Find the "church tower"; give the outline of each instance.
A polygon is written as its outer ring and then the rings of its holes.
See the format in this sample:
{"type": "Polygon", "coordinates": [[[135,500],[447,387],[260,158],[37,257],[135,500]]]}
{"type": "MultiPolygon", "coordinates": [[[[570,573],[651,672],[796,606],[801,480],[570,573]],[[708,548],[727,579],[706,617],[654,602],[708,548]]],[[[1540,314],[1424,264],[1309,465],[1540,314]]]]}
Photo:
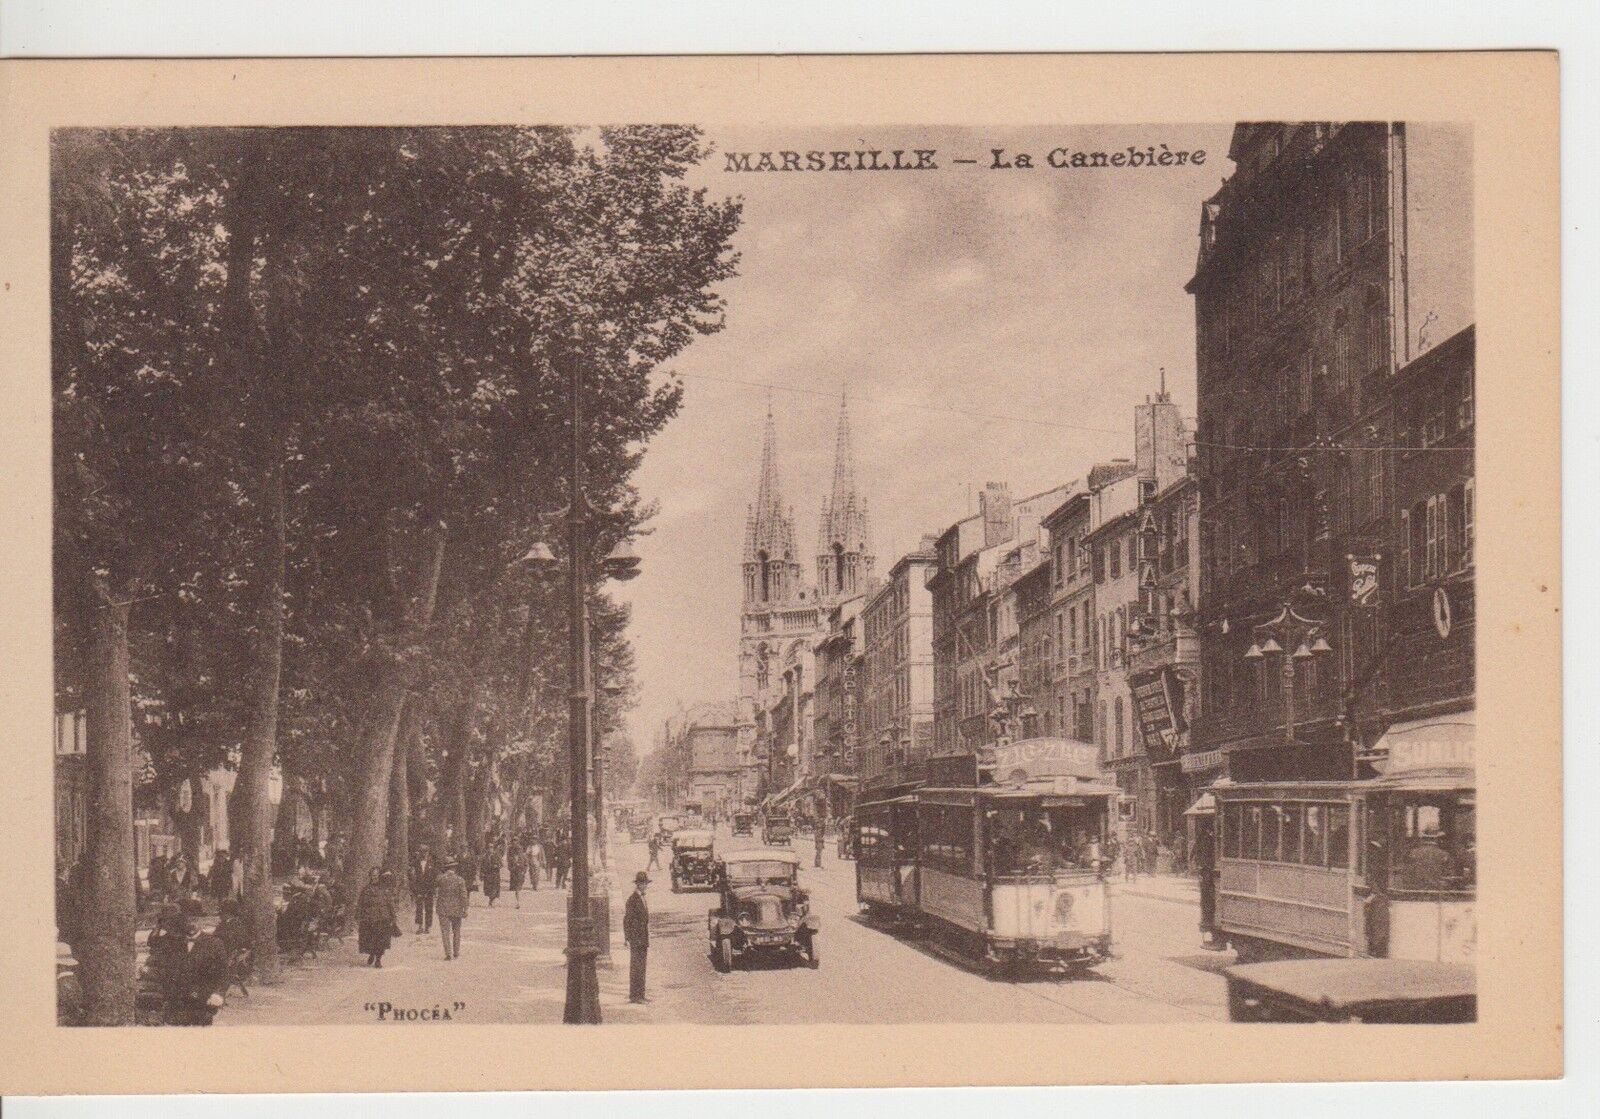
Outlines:
{"type": "Polygon", "coordinates": [[[842,399],[838,425],[832,490],[822,506],[816,562],[818,598],[825,602],[835,602],[863,592],[872,584],[874,559],[872,555],[866,501],[857,490],[848,413],[847,399],[842,399]]]}
{"type": "Polygon", "coordinates": [[[766,418],[756,503],[748,511],[743,553],[744,599],[746,606],[764,607],[787,602],[800,597],[802,589],[801,566],[795,554],[792,508],[784,508],[776,461],[774,420],[769,402],[766,418]]]}
{"type": "Polygon", "coordinates": [[[755,712],[766,709],[786,687],[786,673],[793,673],[797,658],[807,657],[820,622],[816,599],[804,582],[802,565],[796,555],[793,510],[784,504],[777,465],[773,416],[770,401],[765,422],[756,502],[748,511],[742,556],[743,594],[739,658],[740,720],[747,740],[752,733],[755,712]]]}

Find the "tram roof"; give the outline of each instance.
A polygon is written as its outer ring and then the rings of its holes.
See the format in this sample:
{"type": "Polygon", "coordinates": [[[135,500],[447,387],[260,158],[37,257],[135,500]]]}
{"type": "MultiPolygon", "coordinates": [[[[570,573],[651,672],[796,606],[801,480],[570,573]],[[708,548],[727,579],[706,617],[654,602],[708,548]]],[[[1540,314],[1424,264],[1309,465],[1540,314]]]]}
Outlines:
{"type": "Polygon", "coordinates": [[[1037,787],[995,785],[920,789],[915,795],[915,799],[944,803],[971,803],[981,800],[1019,801],[1111,797],[1121,796],[1123,791],[1117,786],[1078,780],[1070,786],[1057,787],[1052,785],[1037,787]]]}

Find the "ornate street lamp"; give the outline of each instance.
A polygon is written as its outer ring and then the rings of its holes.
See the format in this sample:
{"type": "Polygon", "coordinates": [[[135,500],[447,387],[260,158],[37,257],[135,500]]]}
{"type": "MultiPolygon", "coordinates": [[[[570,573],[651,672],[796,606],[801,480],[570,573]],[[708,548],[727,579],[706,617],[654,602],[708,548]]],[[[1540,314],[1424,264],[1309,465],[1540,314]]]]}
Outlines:
{"type": "MultiPolygon", "coordinates": [[[[598,1024],[601,1020],[597,967],[599,950],[591,898],[591,869],[588,834],[590,781],[592,767],[597,808],[601,800],[599,769],[594,767],[592,663],[588,603],[592,577],[589,535],[591,509],[584,492],[584,429],[582,362],[569,353],[570,467],[566,517],[569,631],[569,772],[572,872],[567,925],[567,983],[564,1022],[570,1024],[598,1024]]],[[[619,542],[601,562],[600,571],[607,577],[623,581],[637,576],[640,561],[629,542],[619,542]]],[[[522,561],[534,570],[550,571],[559,564],[549,546],[541,541],[532,544],[522,561]]],[[[603,821],[597,831],[597,848],[604,850],[603,821]]]]}
{"type": "Polygon", "coordinates": [[[1254,641],[1244,655],[1246,660],[1261,661],[1268,656],[1281,655],[1281,673],[1285,710],[1285,745],[1295,745],[1295,683],[1298,662],[1307,662],[1333,650],[1322,634],[1324,622],[1302,616],[1286,601],[1275,618],[1254,627],[1257,632],[1265,634],[1265,641],[1254,641]],[[1285,645],[1294,645],[1294,653],[1286,653],[1285,645]],[[1284,639],[1281,645],[1278,639],[1279,635],[1284,639]]]}

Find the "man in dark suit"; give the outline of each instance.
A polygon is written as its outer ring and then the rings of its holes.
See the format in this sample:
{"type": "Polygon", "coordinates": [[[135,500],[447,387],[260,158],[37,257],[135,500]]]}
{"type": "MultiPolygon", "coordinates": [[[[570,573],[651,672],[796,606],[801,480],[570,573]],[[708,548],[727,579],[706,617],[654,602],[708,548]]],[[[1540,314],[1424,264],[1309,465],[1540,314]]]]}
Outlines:
{"type": "Polygon", "coordinates": [[[641,1004],[648,1002],[645,993],[646,969],[649,940],[648,909],[645,900],[646,888],[650,880],[645,871],[636,873],[634,892],[628,897],[625,907],[623,926],[624,936],[630,950],[630,1003],[641,1004]]]}

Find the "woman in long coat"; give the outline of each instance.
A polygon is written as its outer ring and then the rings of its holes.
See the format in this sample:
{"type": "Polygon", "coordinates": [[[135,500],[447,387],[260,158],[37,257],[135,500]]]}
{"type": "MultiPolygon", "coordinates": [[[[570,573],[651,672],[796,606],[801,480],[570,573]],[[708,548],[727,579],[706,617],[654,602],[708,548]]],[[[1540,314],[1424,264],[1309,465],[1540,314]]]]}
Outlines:
{"type": "Polygon", "coordinates": [[[367,955],[367,966],[382,967],[382,959],[398,929],[391,872],[374,869],[358,898],[358,949],[367,955]]]}
{"type": "Polygon", "coordinates": [[[486,848],[481,865],[482,886],[488,905],[492,907],[500,892],[501,887],[502,856],[499,847],[491,843],[486,848]]]}
{"type": "Polygon", "coordinates": [[[508,863],[509,887],[516,900],[516,907],[520,909],[520,892],[524,885],[527,874],[527,856],[525,848],[518,844],[514,843],[508,853],[508,863]]]}

